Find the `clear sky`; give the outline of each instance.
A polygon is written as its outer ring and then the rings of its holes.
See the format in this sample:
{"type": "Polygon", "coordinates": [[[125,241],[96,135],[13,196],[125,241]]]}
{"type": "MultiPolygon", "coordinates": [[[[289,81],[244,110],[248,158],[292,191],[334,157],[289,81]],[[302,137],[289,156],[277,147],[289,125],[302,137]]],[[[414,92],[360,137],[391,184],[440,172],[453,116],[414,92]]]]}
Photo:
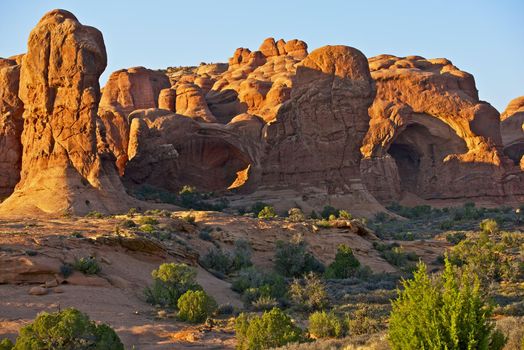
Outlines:
{"type": "Polygon", "coordinates": [[[369,57],[384,53],[401,56],[418,55],[428,58],[447,57],[458,67],[475,75],[480,98],[493,104],[498,110],[503,110],[510,100],[524,94],[524,0],[370,0],[352,1],[318,0],[314,1],[276,0],[253,1],[177,0],[122,1],[110,0],[0,0],[0,56],[5,57],[24,52],[29,33],[44,13],[55,8],[63,8],[73,12],[82,23],[97,27],[103,33],[108,54],[108,66],[100,83],[105,83],[110,72],[123,68],[140,65],[155,69],[181,65],[197,65],[201,62],[226,62],[237,47],[257,48],[265,37],[290,39],[297,38],[307,42],[310,50],[328,44],[341,44],[356,47],[369,57]]]}

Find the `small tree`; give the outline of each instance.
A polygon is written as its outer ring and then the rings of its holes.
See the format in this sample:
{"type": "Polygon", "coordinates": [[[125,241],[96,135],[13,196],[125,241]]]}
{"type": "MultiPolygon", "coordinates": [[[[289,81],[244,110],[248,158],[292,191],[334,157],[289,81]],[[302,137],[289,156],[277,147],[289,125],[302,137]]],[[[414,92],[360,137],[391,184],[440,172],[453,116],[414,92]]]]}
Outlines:
{"type": "Polygon", "coordinates": [[[73,308],[69,308],[60,312],[51,313],[41,312],[32,323],[22,328],[13,349],[18,350],[35,350],[50,349],[59,350],[82,349],[108,349],[123,350],[124,347],[116,333],[108,326],[104,324],[98,325],[94,322],[89,320],[87,315],[73,308]]]}
{"type": "Polygon", "coordinates": [[[485,219],[479,224],[481,231],[485,234],[490,234],[497,233],[499,230],[498,223],[493,219],[485,219]]]}
{"type": "Polygon", "coordinates": [[[9,350],[13,349],[14,345],[9,339],[6,338],[0,341],[0,350],[9,350]]]}
{"type": "Polygon", "coordinates": [[[146,288],[145,293],[147,301],[153,304],[158,304],[169,307],[176,308],[179,297],[189,290],[201,290],[201,288],[196,282],[196,271],[185,264],[168,263],[164,263],[156,270],[152,270],[153,284],[151,287],[146,288]]]}
{"type": "Polygon", "coordinates": [[[291,342],[299,342],[302,338],[302,332],[293,322],[290,317],[278,308],[274,308],[270,311],[264,312],[262,316],[256,316],[250,317],[243,313],[237,317],[235,325],[236,336],[238,342],[237,349],[242,350],[257,350],[273,348],[282,346],[291,342]]]}
{"type": "Polygon", "coordinates": [[[343,323],[341,319],[337,317],[334,313],[327,313],[324,311],[318,311],[311,314],[309,318],[309,325],[308,329],[310,334],[316,338],[331,338],[343,336],[345,331],[343,323]]]}
{"type": "Polygon", "coordinates": [[[445,263],[445,269],[441,276],[432,279],[427,273],[426,266],[420,262],[412,280],[403,280],[404,291],[399,291],[399,297],[392,304],[392,310],[389,323],[389,340],[393,350],[438,349],[484,349],[497,350],[502,348],[504,342],[499,332],[495,332],[493,323],[489,320],[493,311],[483,298],[479,288],[480,286],[477,276],[469,271],[458,273],[452,266],[446,258],[445,263]]]}
{"type": "Polygon", "coordinates": [[[268,219],[277,217],[277,215],[274,208],[271,206],[265,206],[258,214],[258,218],[263,219],[268,219]]]}
{"type": "Polygon", "coordinates": [[[330,264],[326,270],[325,274],[326,278],[338,279],[342,279],[347,278],[354,276],[360,267],[360,263],[354,255],[351,248],[344,244],[338,246],[336,255],[334,261],[330,264]]]}
{"type": "Polygon", "coordinates": [[[200,290],[196,291],[189,290],[180,297],[177,303],[179,310],[178,316],[181,320],[196,323],[202,322],[217,309],[217,304],[213,298],[209,296],[203,291],[200,290]]]}

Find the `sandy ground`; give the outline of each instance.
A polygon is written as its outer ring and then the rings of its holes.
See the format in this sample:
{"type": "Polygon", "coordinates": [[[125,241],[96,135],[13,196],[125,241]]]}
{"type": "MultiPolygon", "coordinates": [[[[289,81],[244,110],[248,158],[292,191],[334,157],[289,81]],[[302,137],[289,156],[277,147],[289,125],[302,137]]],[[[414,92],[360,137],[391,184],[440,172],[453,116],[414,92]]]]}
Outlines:
{"type": "MultiPolygon", "coordinates": [[[[216,278],[198,265],[198,256],[205,254],[214,244],[230,250],[237,239],[249,240],[253,248],[253,261],[261,269],[271,268],[277,240],[288,240],[297,234],[303,236],[315,256],[325,263],[329,263],[334,257],[338,243],[345,243],[352,247],[361,263],[369,266],[376,272],[392,272],[396,269],[384,261],[372,246],[373,238],[358,235],[346,228],[314,231],[310,224],[292,223],[282,220],[267,221],[212,212],[195,212],[197,225],[193,226],[177,219],[159,218],[161,225],[166,225],[176,232],[171,239],[161,242],[142,237],[128,236],[124,230],[115,233],[115,225],[122,221],[124,217],[99,219],[75,218],[61,218],[45,220],[30,219],[0,220],[0,339],[7,336],[14,341],[19,328],[31,321],[40,311],[54,311],[72,306],[86,313],[94,320],[107,323],[115,329],[128,349],[214,349],[233,349],[235,345],[233,330],[226,317],[213,328],[187,325],[172,318],[157,318],[158,310],[144,301],[143,290],[151,281],[151,271],[164,262],[177,261],[196,266],[198,273],[197,281],[221,304],[231,304],[238,308],[242,307],[239,295],[232,291],[229,282],[216,278]],[[87,276],[75,271],[65,282],[60,276],[60,266],[82,256],[95,256],[101,263],[102,271],[96,276],[87,276]],[[30,288],[57,278],[61,284],[57,292],[51,287],[47,295],[37,296],[28,294],[30,288]],[[213,242],[200,239],[199,232],[203,229],[209,230],[213,242]],[[83,238],[74,237],[71,233],[81,234],[83,238]]],[[[405,250],[414,250],[430,263],[446,246],[441,242],[406,242],[405,250]]],[[[177,212],[180,217],[187,213],[177,212]]]]}

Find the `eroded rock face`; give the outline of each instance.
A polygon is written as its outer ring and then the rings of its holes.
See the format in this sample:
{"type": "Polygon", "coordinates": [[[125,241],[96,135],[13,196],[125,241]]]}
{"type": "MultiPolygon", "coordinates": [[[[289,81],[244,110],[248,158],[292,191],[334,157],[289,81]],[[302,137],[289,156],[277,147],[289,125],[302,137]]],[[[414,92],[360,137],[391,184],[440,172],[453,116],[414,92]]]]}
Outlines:
{"type": "Polygon", "coordinates": [[[237,181],[238,173],[246,169],[258,156],[256,146],[250,144],[249,138],[260,135],[263,124],[257,117],[244,117],[238,119],[226,126],[218,124],[200,123],[193,119],[164,110],[152,109],[135,111],[130,115],[131,123],[129,150],[129,162],[126,168],[125,178],[133,184],[147,184],[177,192],[183,185],[192,185],[203,191],[225,190],[236,182],[242,184],[241,180],[237,181]]]}
{"type": "Polygon", "coordinates": [[[117,159],[116,164],[121,175],[123,173],[127,160],[127,153],[129,129],[128,115],[133,111],[137,109],[154,108],[158,107],[159,97],[161,90],[171,86],[168,77],[164,73],[140,67],[133,67],[135,68],[123,69],[112,73],[102,93],[98,114],[103,122],[106,129],[106,137],[111,151],[117,159]]]}
{"type": "Polygon", "coordinates": [[[295,39],[287,42],[281,39],[277,42],[272,38],[268,38],[263,42],[258,51],[251,51],[246,48],[238,48],[231,59],[230,57],[228,70],[218,77],[212,88],[205,96],[210,109],[217,119],[225,124],[238,114],[247,113],[260,116],[267,122],[274,120],[282,103],[289,99],[297,64],[307,56],[307,43],[295,39]]]}
{"type": "Polygon", "coordinates": [[[197,120],[208,122],[216,122],[216,119],[211,112],[208,107],[203,94],[199,86],[195,84],[187,83],[182,83],[177,85],[176,92],[176,104],[175,102],[176,113],[182,115],[193,118],[197,120]]]}
{"type": "Polygon", "coordinates": [[[509,103],[506,109],[501,115],[501,132],[504,149],[504,153],[517,165],[524,171],[524,96],[516,98],[509,103]]]}
{"type": "Polygon", "coordinates": [[[23,127],[23,104],[18,96],[20,73],[20,66],[14,59],[0,59],[0,198],[4,198],[11,194],[20,177],[22,154],[21,136],[23,127]]]}
{"type": "Polygon", "coordinates": [[[114,160],[107,151],[102,132],[97,132],[96,115],[100,93],[98,79],[106,65],[106,54],[102,35],[97,29],[80,24],[74,15],[64,10],[53,10],[44,16],[30,34],[27,53],[22,60],[19,95],[24,104],[24,129],[21,137],[23,149],[21,176],[14,193],[0,206],[0,213],[59,213],[70,211],[81,214],[93,210],[114,212],[123,209],[128,198],[113,165],[114,160]]]}
{"type": "Polygon", "coordinates": [[[458,69],[445,59],[427,60],[419,56],[401,57],[382,55],[369,59],[371,74],[377,85],[377,96],[369,111],[371,119],[370,126],[362,147],[364,158],[361,169],[367,186],[376,197],[384,201],[399,200],[402,191],[413,193],[425,199],[492,197],[503,197],[512,193],[521,185],[506,157],[500,152],[502,144],[500,133],[498,112],[489,104],[479,100],[473,76],[458,69]]]}
{"type": "Polygon", "coordinates": [[[261,186],[296,187],[307,185],[324,186],[332,193],[348,191],[352,181],[360,182],[360,174],[358,170],[361,156],[359,149],[368,128],[369,118],[367,110],[373,100],[375,92],[365,56],[358,50],[345,46],[326,46],[312,52],[298,65],[291,92],[290,100],[283,104],[278,113],[274,122],[267,126],[266,137],[268,152],[262,163],[262,173],[261,186]]]}

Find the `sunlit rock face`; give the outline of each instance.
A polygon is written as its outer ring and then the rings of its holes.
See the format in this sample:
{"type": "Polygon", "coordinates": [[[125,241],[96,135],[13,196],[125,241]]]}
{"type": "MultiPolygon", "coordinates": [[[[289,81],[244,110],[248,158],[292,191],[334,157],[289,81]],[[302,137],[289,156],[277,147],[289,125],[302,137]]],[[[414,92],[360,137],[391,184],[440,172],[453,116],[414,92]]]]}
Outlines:
{"type": "Polygon", "coordinates": [[[504,153],[518,166],[524,171],[524,96],[520,97],[516,98],[509,103],[506,109],[501,115],[501,128],[502,140],[504,148],[504,153]]]}
{"type": "Polygon", "coordinates": [[[398,200],[404,190],[425,199],[442,199],[496,197],[503,198],[522,191],[522,179],[517,170],[503,153],[498,112],[489,104],[479,100],[473,76],[458,69],[445,59],[425,59],[419,56],[401,57],[382,55],[369,59],[369,66],[377,87],[377,96],[369,110],[371,119],[369,130],[362,146],[363,160],[361,170],[367,186],[376,197],[384,201],[398,200]]]}
{"type": "Polygon", "coordinates": [[[21,140],[23,151],[20,178],[14,193],[0,205],[0,213],[58,213],[68,211],[82,214],[95,209],[104,212],[122,210],[128,202],[128,198],[113,165],[114,161],[107,149],[101,131],[97,126],[97,112],[100,95],[98,80],[106,65],[106,51],[101,33],[94,28],[82,25],[73,14],[63,10],[53,10],[44,16],[30,34],[27,52],[22,59],[18,94],[24,105],[24,124],[21,140]]]}

